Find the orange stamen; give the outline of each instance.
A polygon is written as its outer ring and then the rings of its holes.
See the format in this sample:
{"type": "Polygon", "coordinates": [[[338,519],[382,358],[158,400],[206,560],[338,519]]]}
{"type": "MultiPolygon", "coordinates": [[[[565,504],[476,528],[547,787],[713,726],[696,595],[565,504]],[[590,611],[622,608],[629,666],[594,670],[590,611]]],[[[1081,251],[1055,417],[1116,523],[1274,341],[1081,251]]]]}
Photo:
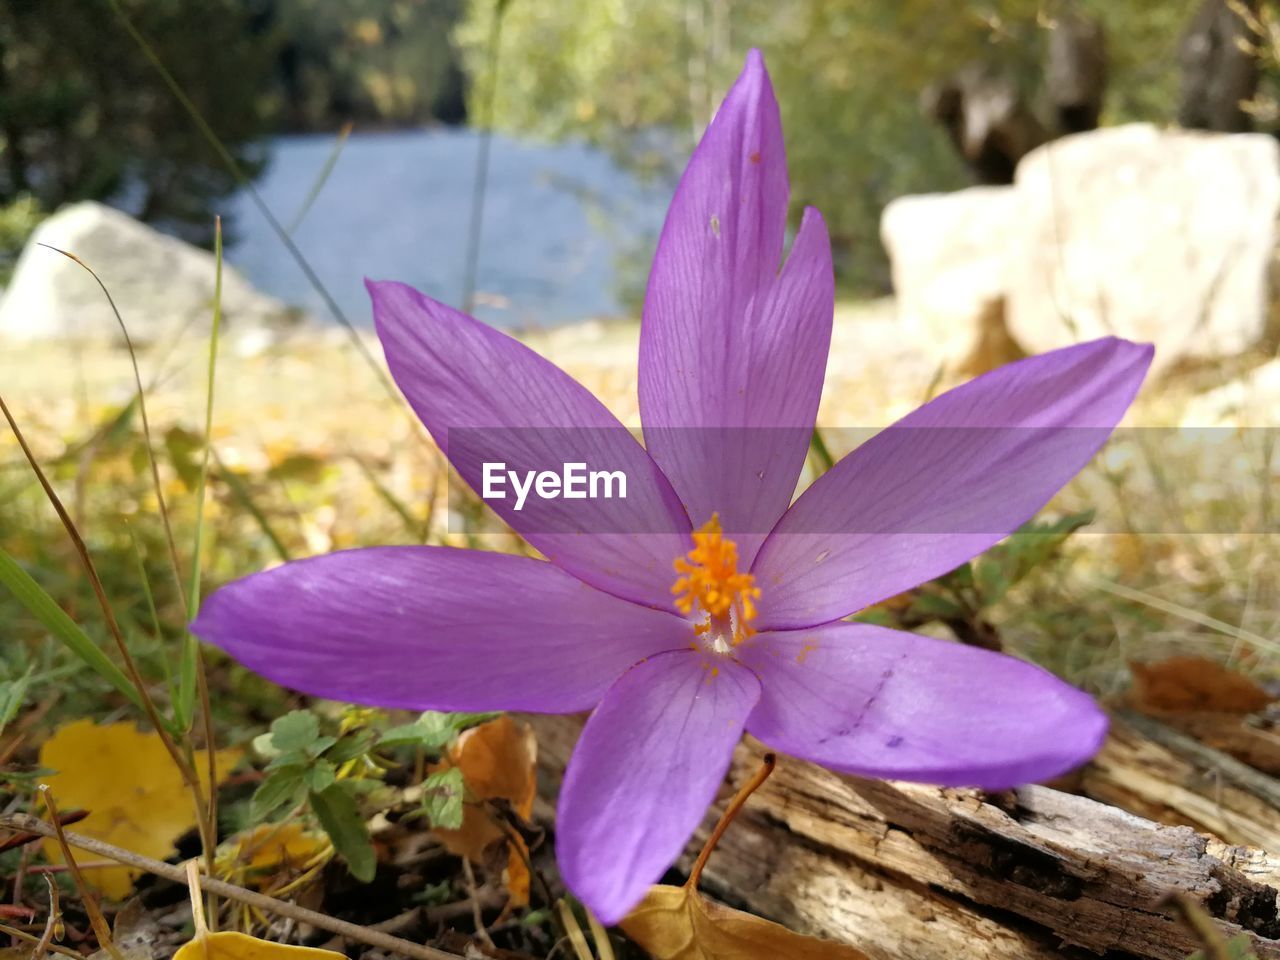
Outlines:
{"type": "Polygon", "coordinates": [[[704,635],[719,626],[725,633],[732,632],[732,644],[739,644],[756,632],[750,625],[756,614],[756,602],[761,594],[751,573],[738,573],[738,549],[735,542],[723,536],[718,516],[714,514],[703,527],[693,533],[694,547],[685,557],[676,558],[673,565],[679,576],[672,587],[676,608],[690,616],[697,608],[706,614],[706,620],[694,627],[695,634],[704,635]]]}

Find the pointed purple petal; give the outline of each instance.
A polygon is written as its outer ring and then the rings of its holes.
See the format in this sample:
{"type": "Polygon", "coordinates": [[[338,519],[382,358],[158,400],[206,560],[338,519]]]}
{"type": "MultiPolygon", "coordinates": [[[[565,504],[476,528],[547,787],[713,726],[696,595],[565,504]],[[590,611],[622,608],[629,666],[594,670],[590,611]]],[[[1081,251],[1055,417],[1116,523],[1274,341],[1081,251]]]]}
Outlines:
{"type": "Polygon", "coordinates": [[[748,730],[768,746],[837,770],[862,776],[999,789],[1058,776],[1089,760],[1101,746],[1107,727],[1107,717],[1090,697],[1038,667],[1012,657],[958,644],[863,624],[837,623],[817,628],[757,635],[744,650],[743,661],[760,675],[764,694],[747,722],[748,730]]]}
{"type": "Polygon", "coordinates": [[[816,210],[807,210],[785,266],[779,275],[789,196],[785,154],[778,108],[761,56],[754,50],[689,162],[669,211],[648,283],[640,343],[639,397],[647,447],[673,482],[696,527],[718,511],[724,530],[737,535],[742,561],[749,564],[761,540],[790,502],[809,444],[822,386],[831,332],[834,290],[830,248],[825,225],[816,210]]]}
{"type": "Polygon", "coordinates": [[[755,675],[732,661],[718,659],[712,665],[702,653],[683,651],[659,655],[636,665],[611,688],[589,720],[569,764],[560,797],[557,821],[557,856],[566,885],[608,926],[626,915],[678,857],[704,815],[726,773],[745,720],[761,694],[755,675]]]}
{"type": "Polygon", "coordinates": [[[668,609],[671,603],[672,561],[688,549],[689,522],[671,486],[638,442],[591,393],[549,361],[514,339],[399,283],[368,283],[377,329],[392,373],[403,393],[462,478],[478,492],[483,488],[484,462],[501,462],[514,471],[560,471],[564,463],[585,463],[588,470],[623,471],[627,486],[625,499],[539,499],[532,494],[519,512],[508,485],[506,500],[487,500],[501,518],[560,567],[598,588],[631,600],[668,609]]]}
{"type": "Polygon", "coordinates": [[[759,628],[791,629],[838,619],[956,568],[1024,524],[1096,454],[1131,403],[1150,363],[1153,348],[1109,337],[1007,365],[936,398],[863,444],[820,478],[791,507],[760,550],[753,571],[763,592],[759,628]]]}
{"type": "Polygon", "coordinates": [[[638,659],[659,651],[687,646],[687,626],[680,618],[604,594],[544,561],[508,555],[439,547],[385,547],[345,551],[291,563],[231,583],[209,596],[192,628],[196,635],[273,682],[313,695],[342,701],[397,708],[478,711],[572,712],[592,707],[615,680],[638,659]]]}

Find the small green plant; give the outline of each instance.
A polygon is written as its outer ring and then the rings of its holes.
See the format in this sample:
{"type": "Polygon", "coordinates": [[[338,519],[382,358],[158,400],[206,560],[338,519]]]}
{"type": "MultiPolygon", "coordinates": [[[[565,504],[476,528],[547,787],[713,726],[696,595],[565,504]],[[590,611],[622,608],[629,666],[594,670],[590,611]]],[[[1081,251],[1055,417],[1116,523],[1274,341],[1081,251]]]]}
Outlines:
{"type": "MultiPolygon", "coordinates": [[[[344,709],[332,734],[324,731],[333,725],[312,710],[295,710],[274,720],[269,731],[254,739],[254,750],[266,761],[265,776],[249,803],[249,820],[255,826],[286,809],[286,821],[308,810],[357,879],[366,882],[372,879],[377,865],[366,824],[370,811],[389,809],[399,802],[396,792],[382,789],[388,772],[398,768],[407,754],[415,762],[442,757],[461,731],[491,718],[493,714],[425,712],[411,723],[387,727],[384,713],[355,707],[344,709]]],[[[422,807],[414,813],[426,817],[431,826],[455,829],[461,825],[465,790],[461,771],[456,767],[430,774],[423,783],[422,807]]]]}

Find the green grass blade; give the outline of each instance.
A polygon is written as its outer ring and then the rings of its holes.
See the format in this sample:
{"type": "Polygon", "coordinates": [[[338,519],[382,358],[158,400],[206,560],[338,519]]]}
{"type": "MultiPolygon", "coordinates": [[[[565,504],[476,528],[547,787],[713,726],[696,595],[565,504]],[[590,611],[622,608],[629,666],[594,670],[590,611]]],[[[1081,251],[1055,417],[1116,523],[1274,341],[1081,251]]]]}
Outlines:
{"type": "Polygon", "coordinates": [[[254,501],[252,496],[239,477],[222,463],[218,457],[216,450],[211,450],[213,458],[219,469],[219,477],[225,482],[240,505],[248,512],[258,525],[261,531],[271,544],[278,558],[284,563],[292,559],[287,548],[271,526],[270,522],[263,511],[254,501]]]}
{"type": "MultiPolygon", "coordinates": [[[[163,633],[158,610],[145,564],[144,555],[132,525],[126,524],[129,533],[140,584],[147,604],[152,631],[157,640],[163,640],[163,633]]],[[[171,700],[176,706],[177,700],[177,675],[169,671],[168,681],[171,700]]],[[[175,716],[175,726],[186,729],[185,720],[180,716],[175,716]]]]}
{"type": "MultiPolygon", "coordinates": [[[[204,453],[197,486],[195,529],[190,586],[188,592],[188,621],[194,620],[199,610],[201,595],[201,578],[205,501],[211,454],[211,436],[213,417],[217,355],[222,315],[223,252],[221,223],[219,218],[215,228],[215,287],[209,348],[204,436],[204,453]]],[[[176,709],[186,729],[193,715],[197,686],[197,673],[198,641],[189,630],[185,632],[179,675],[179,686],[176,709]]]]}
{"type": "Polygon", "coordinates": [[[335,166],[352,131],[354,125],[348,120],[340,130],[336,140],[320,172],[303,202],[287,229],[287,233],[291,236],[295,233],[319,196],[335,166]]]}
{"type": "Polygon", "coordinates": [[[408,533],[417,540],[424,542],[428,532],[424,522],[413,516],[408,506],[383,483],[370,466],[358,455],[352,453],[351,458],[357,465],[366,479],[379,497],[399,517],[408,533]]]}
{"type": "Polygon", "coordinates": [[[810,438],[810,452],[820,469],[818,473],[824,473],[834,467],[835,459],[816,425],[810,438]]]}
{"type": "Polygon", "coordinates": [[[140,695],[128,678],[62,609],[36,581],[7,552],[0,548],[0,579],[31,614],[88,666],[105,679],[139,709],[143,706],[140,695]]]}

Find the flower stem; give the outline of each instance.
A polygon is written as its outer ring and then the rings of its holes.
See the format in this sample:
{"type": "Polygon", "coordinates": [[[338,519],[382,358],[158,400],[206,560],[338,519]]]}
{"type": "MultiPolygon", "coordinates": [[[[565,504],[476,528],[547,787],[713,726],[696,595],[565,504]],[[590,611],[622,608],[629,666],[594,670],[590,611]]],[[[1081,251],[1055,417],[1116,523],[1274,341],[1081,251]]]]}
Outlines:
{"type": "Polygon", "coordinates": [[[748,799],[771,775],[776,765],[776,754],[769,752],[764,755],[760,769],[741,787],[724,812],[702,849],[693,867],[685,884],[686,889],[696,890],[701,874],[715,847],[748,799]]]}

